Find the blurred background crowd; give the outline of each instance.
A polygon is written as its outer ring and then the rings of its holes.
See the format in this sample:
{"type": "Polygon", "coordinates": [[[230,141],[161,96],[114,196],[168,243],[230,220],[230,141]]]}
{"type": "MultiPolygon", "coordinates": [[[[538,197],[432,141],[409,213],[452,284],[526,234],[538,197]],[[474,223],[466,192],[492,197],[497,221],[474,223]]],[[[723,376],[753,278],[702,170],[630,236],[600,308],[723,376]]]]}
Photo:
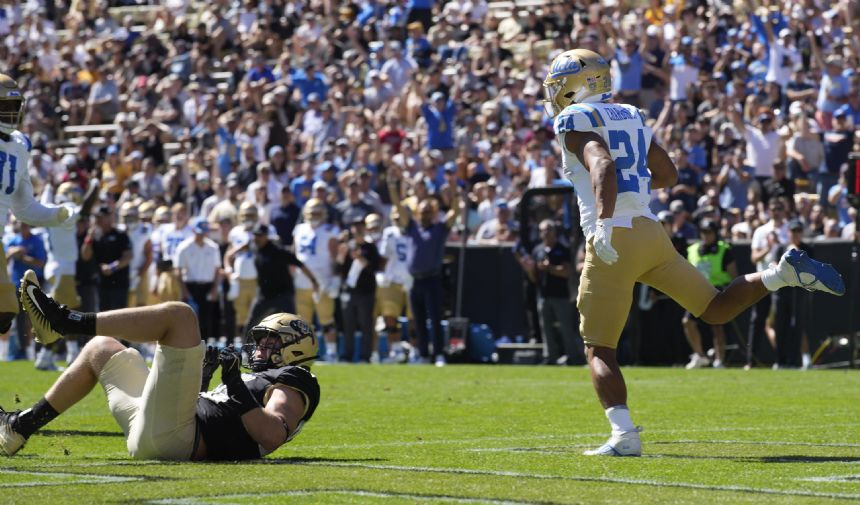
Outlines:
{"type": "MultiPolygon", "coordinates": [[[[393,258],[382,242],[382,230],[392,225],[408,237],[408,230],[391,219],[393,191],[407,222],[425,209],[435,223],[453,209],[463,218],[445,228],[448,240],[510,245],[526,235],[530,246],[516,249],[531,285],[533,307],[550,319],[573,307],[549,302],[571,296],[544,273],[562,256],[530,250],[550,233],[565,247],[571,247],[571,221],[562,208],[529,230],[519,230],[518,207],[525,190],[565,183],[558,146],[541,101],[547,64],[561,51],[576,47],[595,50],[611,62],[616,100],[638,105],[679,168],[678,185],[654,192],[652,206],[671,234],[692,244],[698,240],[702,218],[718,238],[752,241],[754,263],[766,261],[791,242],[789,227],[804,240],[857,237],[857,213],[848,203],[844,176],[850,152],[858,150],[860,117],[860,3],[849,1],[604,1],[364,0],[349,2],[290,0],[168,0],[158,3],[109,0],[28,0],[0,7],[0,66],[27,92],[27,113],[22,129],[33,142],[30,170],[37,192],[50,195],[66,181],[83,193],[93,187],[92,220],[79,223],[78,245],[106,240],[113,230],[126,236],[127,247],[105,246],[76,260],[76,283],[87,310],[176,298],[191,300],[206,317],[203,338],[234,337],[253,311],[255,289],[265,289],[255,268],[241,266],[242,255],[258,255],[268,240],[310,263],[293,239],[300,222],[325,220],[327,247],[318,248],[335,267],[313,283],[300,270],[274,290],[295,290],[295,301],[302,311],[302,289],[310,290],[311,314],[327,334],[343,333],[343,310],[361,290],[399,284],[408,292],[415,279],[391,278],[363,243],[368,236],[383,260],[393,258]],[[363,287],[347,256],[380,273],[373,286],[363,287]],[[195,242],[201,250],[180,262],[175,250],[184,242],[195,242]],[[328,321],[326,302],[335,302],[336,321],[328,321]],[[140,291],[126,301],[121,290],[140,291]],[[203,269],[197,255],[213,259],[203,269]],[[204,252],[204,245],[217,248],[217,256],[204,252]]],[[[12,257],[32,267],[50,261],[50,250],[12,257]]],[[[7,226],[6,246],[32,232],[24,225],[7,226]]],[[[20,332],[10,357],[24,357],[29,340],[20,332]]],[[[552,363],[570,353],[557,344],[546,349],[552,363]]],[[[409,255],[407,273],[430,276],[409,255]]],[[[546,322],[537,322],[532,337],[546,340],[546,322]]],[[[567,346],[576,324],[563,324],[567,346]]],[[[375,352],[362,350],[361,359],[376,359],[375,352]]],[[[428,290],[427,306],[432,317],[434,298],[428,290]]]]}

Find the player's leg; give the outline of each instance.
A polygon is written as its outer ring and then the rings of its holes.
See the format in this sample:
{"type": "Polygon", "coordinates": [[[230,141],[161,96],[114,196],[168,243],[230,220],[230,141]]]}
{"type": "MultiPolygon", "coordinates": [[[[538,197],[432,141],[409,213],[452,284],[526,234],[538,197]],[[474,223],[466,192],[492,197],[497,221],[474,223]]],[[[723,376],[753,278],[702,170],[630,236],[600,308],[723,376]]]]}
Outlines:
{"type": "MultiPolygon", "coordinates": [[[[335,306],[336,298],[330,296],[324,291],[319,294],[318,302],[315,304],[317,317],[322,328],[324,338],[326,342],[327,352],[335,361],[337,358],[337,331],[335,323],[335,306]]],[[[313,319],[306,319],[307,322],[313,319]]]]}
{"type": "Polygon", "coordinates": [[[715,297],[700,316],[705,321],[711,324],[723,324],[729,322],[744,310],[751,306],[768,294],[784,287],[802,287],[810,291],[821,291],[839,296],[846,292],[842,277],[831,265],[813,260],[803,250],[791,249],[784,254],[777,265],[773,265],[764,271],[741,276],[732,281],[729,286],[715,297]]]}
{"type": "Polygon", "coordinates": [[[714,368],[724,368],[725,350],[725,333],[723,325],[713,325],[711,328],[713,339],[714,356],[713,365],[714,368]]]}
{"type": "Polygon", "coordinates": [[[34,273],[29,269],[22,280],[21,291],[21,302],[29,316],[37,335],[44,342],[53,342],[67,334],[90,336],[104,335],[136,343],[153,342],[178,348],[190,348],[199,344],[200,336],[196,315],[188,305],[180,302],[169,302],[153,306],[114,310],[100,313],[72,311],[60,305],[41,290],[34,273]]]}
{"type": "MultiPolygon", "coordinates": [[[[0,454],[11,456],[17,452],[31,435],[85,397],[98,382],[103,369],[113,356],[126,350],[126,347],[115,339],[107,337],[95,337],[86,344],[75,361],[65,370],[49,389],[43,398],[24,411],[6,412],[0,409],[0,454]]],[[[134,375],[127,371],[123,371],[126,376],[134,375]]]]}
{"type": "Polygon", "coordinates": [[[703,349],[702,343],[701,334],[698,328],[698,321],[688,312],[685,313],[682,319],[682,324],[685,336],[693,352],[690,362],[686,366],[687,369],[700,368],[710,365],[710,361],[707,357],[703,349]]]}
{"type": "Polygon", "coordinates": [[[581,276],[577,304],[580,314],[580,332],[586,345],[585,352],[594,388],[611,426],[611,435],[608,441],[595,450],[585,451],[585,455],[616,456],[637,456],[641,454],[641,446],[638,429],[633,423],[627,404],[627,390],[625,381],[616,357],[616,347],[631,306],[634,281],[646,255],[637,253],[636,243],[647,230],[639,230],[638,226],[632,229],[618,228],[612,243],[621,253],[618,262],[611,266],[598,259],[590,242],[586,247],[585,267],[581,276]]]}

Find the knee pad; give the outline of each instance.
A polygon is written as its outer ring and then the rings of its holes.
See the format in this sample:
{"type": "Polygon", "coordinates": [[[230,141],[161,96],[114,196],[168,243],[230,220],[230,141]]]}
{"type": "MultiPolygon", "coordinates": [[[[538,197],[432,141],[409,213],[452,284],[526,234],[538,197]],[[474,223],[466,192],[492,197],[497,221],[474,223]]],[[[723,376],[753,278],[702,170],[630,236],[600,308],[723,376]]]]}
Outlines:
{"type": "Polygon", "coordinates": [[[11,327],[14,320],[17,314],[8,312],[0,312],[0,333],[4,333],[8,332],[11,327]]]}

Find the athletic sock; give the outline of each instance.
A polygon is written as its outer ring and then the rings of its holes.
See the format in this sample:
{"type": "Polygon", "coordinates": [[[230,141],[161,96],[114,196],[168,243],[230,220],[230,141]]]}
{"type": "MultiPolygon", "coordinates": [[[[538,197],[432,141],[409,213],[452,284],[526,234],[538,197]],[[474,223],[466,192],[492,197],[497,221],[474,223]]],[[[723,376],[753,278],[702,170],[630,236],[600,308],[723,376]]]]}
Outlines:
{"type": "Polygon", "coordinates": [[[806,368],[811,367],[812,363],[811,357],[809,353],[803,353],[802,356],[802,366],[806,368]]]}
{"type": "Polygon", "coordinates": [[[45,398],[42,398],[32,407],[19,413],[12,424],[14,430],[28,439],[31,435],[57,417],[59,414],[48,402],[45,398]]]}
{"type": "Polygon", "coordinates": [[[761,280],[765,287],[770,291],[776,291],[784,287],[789,286],[787,282],[778,275],[778,266],[774,265],[761,272],[761,280]]]}
{"type": "Polygon", "coordinates": [[[96,312],[81,312],[69,310],[65,320],[61,323],[63,326],[62,333],[65,335],[71,334],[76,335],[82,335],[88,337],[96,336],[96,312]]]}
{"type": "Polygon", "coordinates": [[[633,431],[636,429],[631,419],[630,412],[626,405],[618,405],[606,409],[605,414],[611,425],[613,434],[618,434],[633,431]]]}

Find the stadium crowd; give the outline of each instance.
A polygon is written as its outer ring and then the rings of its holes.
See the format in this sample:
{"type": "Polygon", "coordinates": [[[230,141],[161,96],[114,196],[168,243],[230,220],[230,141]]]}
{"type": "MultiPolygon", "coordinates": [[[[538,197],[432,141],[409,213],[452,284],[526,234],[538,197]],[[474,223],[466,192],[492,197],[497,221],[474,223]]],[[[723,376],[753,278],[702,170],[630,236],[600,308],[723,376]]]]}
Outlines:
{"type": "MultiPolygon", "coordinates": [[[[439,240],[411,241],[452,210],[465,218],[444,230],[448,239],[507,245],[528,234],[536,247],[543,234],[547,249],[518,255],[530,279],[536,279],[550,327],[569,293],[553,282],[546,292],[546,271],[574,271],[552,247],[571,246],[559,213],[531,231],[520,230],[514,217],[526,189],[564,183],[559,148],[541,100],[547,65],[555,54],[573,47],[593,49],[611,61],[616,100],[638,105],[680,170],[677,186],[654,192],[652,208],[673,235],[691,243],[699,238],[699,224],[726,240],[752,240],[754,260],[766,265],[797,231],[804,240],[857,237],[857,212],[847,203],[844,170],[860,139],[860,11],[856,2],[601,1],[597,2],[430,0],[340,2],[288,0],[168,0],[156,6],[130,0],[26,1],[0,7],[0,70],[16,79],[28,98],[23,129],[33,144],[30,172],[37,192],[48,200],[62,193],[80,204],[89,188],[95,188],[92,222],[82,218],[77,231],[80,253],[72,267],[83,311],[185,299],[198,309],[204,338],[235,337],[274,301],[317,323],[326,337],[328,359],[337,359],[336,335],[346,327],[367,332],[375,315],[383,315],[393,351],[399,339],[396,317],[406,314],[406,293],[437,270],[415,270],[413,263],[436,264],[410,247],[438,247],[439,240]],[[272,261],[296,265],[292,276],[273,273],[272,261]],[[403,216],[391,216],[392,204],[402,201],[403,216]]],[[[15,280],[34,266],[42,277],[58,252],[35,238],[49,234],[10,222],[4,242],[15,280]]],[[[553,363],[569,348],[576,330],[565,324],[548,347],[553,363]]],[[[8,357],[23,358],[30,343],[21,320],[8,357]]],[[[414,357],[427,361],[426,330],[421,333],[414,357]]],[[[362,360],[379,359],[375,351],[362,347],[362,360]]]]}

